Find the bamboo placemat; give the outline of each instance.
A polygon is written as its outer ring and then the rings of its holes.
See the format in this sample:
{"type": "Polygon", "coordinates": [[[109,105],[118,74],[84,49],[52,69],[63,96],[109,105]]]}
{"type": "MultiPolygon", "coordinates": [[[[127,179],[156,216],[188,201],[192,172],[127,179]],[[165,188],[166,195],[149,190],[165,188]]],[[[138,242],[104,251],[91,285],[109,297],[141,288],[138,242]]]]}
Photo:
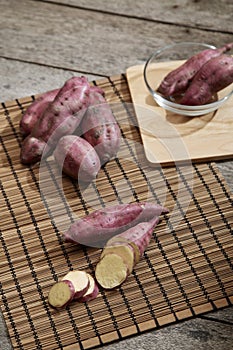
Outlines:
{"type": "Polygon", "coordinates": [[[96,181],[86,188],[79,187],[76,182],[64,176],[62,180],[63,190],[59,188],[54,172],[52,158],[45,163],[45,178],[40,172],[39,166],[26,167],[21,165],[19,159],[20,146],[22,141],[18,126],[21,114],[34,98],[33,96],[3,103],[1,110],[1,218],[0,273],[1,307],[14,349],[87,349],[118,340],[230,305],[233,301],[233,243],[232,226],[233,222],[232,201],[226,184],[214,163],[181,165],[168,168],[151,168],[146,162],[125,76],[121,75],[94,82],[105,90],[108,101],[112,103],[112,107],[122,131],[122,144],[118,158],[108,163],[101,171],[96,181]],[[150,245],[128,280],[119,288],[113,291],[101,291],[97,299],[85,304],[73,303],[67,309],[56,311],[50,308],[47,302],[48,291],[52,284],[69,270],[78,268],[93,273],[100,254],[100,249],[67,244],[62,241],[62,227],[73,220],[75,215],[82,216],[94,209],[117,203],[131,202],[140,200],[156,201],[168,207],[171,213],[164,217],[156,229],[150,245]],[[48,182],[49,173],[54,187],[48,182]]]}

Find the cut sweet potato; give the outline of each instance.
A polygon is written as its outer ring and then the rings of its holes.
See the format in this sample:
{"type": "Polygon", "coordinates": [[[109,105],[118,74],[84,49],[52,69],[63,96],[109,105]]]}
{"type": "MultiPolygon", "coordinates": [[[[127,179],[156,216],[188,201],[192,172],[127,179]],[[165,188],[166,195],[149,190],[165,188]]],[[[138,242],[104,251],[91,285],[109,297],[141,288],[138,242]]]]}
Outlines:
{"type": "Polygon", "coordinates": [[[86,245],[88,246],[103,247],[110,238],[119,233],[124,231],[140,222],[144,222],[162,214],[167,214],[169,210],[155,203],[145,202],[137,202],[135,203],[119,204],[117,205],[96,210],[71,224],[67,231],[63,234],[64,241],[86,245]]]}
{"type": "Polygon", "coordinates": [[[154,217],[154,218],[147,222],[142,222],[129,229],[122,233],[117,236],[119,237],[123,237],[127,239],[138,247],[140,254],[141,257],[147,248],[149,244],[154,229],[157,224],[159,223],[160,219],[159,217],[154,217]]]}
{"type": "Polygon", "coordinates": [[[87,273],[89,280],[89,287],[87,291],[83,296],[78,299],[79,302],[87,302],[92,300],[96,298],[99,292],[99,288],[98,285],[95,280],[91,275],[87,273]]]}
{"type": "Polygon", "coordinates": [[[134,254],[134,263],[135,265],[139,262],[140,258],[140,251],[138,247],[135,243],[124,237],[120,235],[117,235],[108,240],[108,243],[107,241],[106,246],[111,246],[115,244],[115,243],[120,244],[124,244],[132,247],[134,254]]]}
{"type": "Polygon", "coordinates": [[[117,235],[115,236],[114,236],[107,241],[106,246],[111,246],[115,244],[116,243],[126,243],[126,245],[129,241],[129,240],[125,238],[118,235],[117,235]]]}
{"type": "Polygon", "coordinates": [[[71,270],[73,271],[69,271],[63,278],[62,281],[69,281],[73,284],[75,293],[74,294],[73,299],[76,300],[77,300],[83,296],[87,291],[89,287],[90,281],[88,277],[88,275],[85,271],[77,270],[71,270]]]}
{"type": "Polygon", "coordinates": [[[95,275],[97,281],[100,285],[101,286],[106,289],[112,289],[117,287],[121,285],[126,279],[128,275],[128,267],[126,263],[120,255],[114,253],[111,253],[107,254],[100,260],[96,266],[95,275]]]}
{"type": "Polygon", "coordinates": [[[134,252],[131,246],[130,246],[126,243],[119,243],[115,242],[115,243],[111,245],[107,245],[103,250],[101,254],[101,258],[103,258],[106,254],[113,253],[114,253],[122,257],[125,262],[127,263],[128,269],[128,273],[131,274],[135,265],[134,252]]]}
{"type": "Polygon", "coordinates": [[[67,306],[73,299],[75,294],[75,290],[74,286],[71,281],[62,281],[55,283],[51,288],[48,295],[48,301],[51,306],[55,308],[63,308],[67,306]]]}
{"type": "Polygon", "coordinates": [[[134,254],[135,266],[140,260],[141,255],[140,252],[139,247],[134,242],[130,241],[128,243],[132,248],[134,252],[134,254]]]}

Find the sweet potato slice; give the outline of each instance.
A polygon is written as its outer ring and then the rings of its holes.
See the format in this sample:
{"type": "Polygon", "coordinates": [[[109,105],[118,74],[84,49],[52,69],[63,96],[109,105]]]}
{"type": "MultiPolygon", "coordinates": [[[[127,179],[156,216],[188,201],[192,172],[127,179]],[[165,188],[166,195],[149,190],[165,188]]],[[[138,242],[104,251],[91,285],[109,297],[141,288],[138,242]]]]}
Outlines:
{"type": "Polygon", "coordinates": [[[140,260],[140,258],[141,256],[139,248],[134,242],[130,241],[128,243],[132,248],[134,252],[134,254],[135,266],[140,260]]]}
{"type": "Polygon", "coordinates": [[[125,244],[132,247],[134,254],[134,263],[135,265],[139,262],[140,258],[140,251],[138,247],[135,243],[124,237],[119,235],[117,235],[108,240],[108,243],[107,241],[106,246],[111,246],[115,244],[115,243],[120,244],[125,244]]]}
{"type": "Polygon", "coordinates": [[[51,306],[55,308],[63,308],[67,306],[73,299],[75,294],[75,290],[74,286],[71,281],[62,281],[55,283],[51,288],[48,295],[48,301],[51,306]]]}
{"type": "Polygon", "coordinates": [[[134,252],[132,248],[126,243],[119,243],[115,242],[115,243],[111,245],[107,245],[103,250],[101,254],[101,258],[103,258],[106,254],[113,253],[118,255],[122,257],[125,262],[127,262],[128,269],[128,273],[131,274],[133,270],[135,263],[134,256],[134,252]]]}
{"type": "Polygon", "coordinates": [[[99,288],[98,285],[93,277],[88,273],[87,273],[89,280],[89,287],[87,291],[83,296],[78,299],[79,302],[87,302],[92,300],[96,298],[99,292],[99,288]]]}
{"type": "Polygon", "coordinates": [[[77,300],[83,296],[87,291],[89,287],[90,279],[89,281],[88,275],[85,271],[77,270],[71,270],[73,271],[69,271],[63,278],[62,281],[69,281],[73,284],[75,293],[73,297],[74,300],[77,300]]]}
{"type": "Polygon", "coordinates": [[[106,289],[113,289],[121,285],[126,279],[128,275],[128,267],[126,263],[120,255],[114,253],[110,253],[108,254],[107,254],[100,260],[96,266],[95,275],[96,279],[100,286],[101,286],[106,289]]]}

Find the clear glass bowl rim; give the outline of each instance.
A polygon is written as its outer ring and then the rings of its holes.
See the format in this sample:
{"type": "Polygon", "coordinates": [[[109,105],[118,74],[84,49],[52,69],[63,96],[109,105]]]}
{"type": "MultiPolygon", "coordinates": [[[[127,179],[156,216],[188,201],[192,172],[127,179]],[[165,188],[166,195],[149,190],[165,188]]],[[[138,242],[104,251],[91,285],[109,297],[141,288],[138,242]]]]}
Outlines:
{"type": "Polygon", "coordinates": [[[151,88],[151,87],[148,81],[147,74],[147,70],[149,65],[154,58],[165,51],[173,48],[174,47],[189,46],[193,46],[197,45],[205,47],[206,48],[215,49],[217,48],[213,45],[208,44],[200,42],[192,42],[186,41],[188,42],[180,42],[172,44],[167,45],[157,50],[153,53],[151,55],[147,60],[144,66],[143,72],[144,80],[148,89],[156,101],[159,101],[163,106],[167,106],[171,108],[168,109],[180,110],[185,111],[203,111],[207,110],[207,111],[211,110],[216,109],[224,102],[233,94],[233,90],[228,94],[219,100],[214,102],[203,105],[197,106],[181,105],[168,100],[151,88]]]}

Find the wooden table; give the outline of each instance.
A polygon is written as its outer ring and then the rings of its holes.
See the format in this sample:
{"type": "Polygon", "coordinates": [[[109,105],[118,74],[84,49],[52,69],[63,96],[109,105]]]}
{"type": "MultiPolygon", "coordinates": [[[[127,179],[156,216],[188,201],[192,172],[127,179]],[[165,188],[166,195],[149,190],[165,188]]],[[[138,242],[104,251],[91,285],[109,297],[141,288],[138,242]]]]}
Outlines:
{"type": "MultiPolygon", "coordinates": [[[[46,1],[14,0],[0,0],[0,56],[1,68],[0,73],[1,81],[0,90],[1,102],[35,94],[61,86],[65,80],[74,75],[86,75],[90,80],[125,72],[127,68],[133,65],[144,63],[153,50],[170,43],[182,41],[204,42],[218,46],[233,40],[233,26],[232,22],[233,2],[229,0],[199,1],[169,0],[160,2],[156,1],[142,0],[129,1],[121,0],[112,1],[92,0],[50,0],[46,1]]],[[[233,307],[228,308],[173,325],[124,340],[119,343],[103,346],[106,349],[179,349],[197,349],[202,350],[218,349],[229,350],[233,348],[233,307]]],[[[232,191],[233,181],[232,175],[233,161],[217,162],[232,191]]],[[[6,350],[11,349],[3,320],[0,320],[0,348],[6,350]]]]}

